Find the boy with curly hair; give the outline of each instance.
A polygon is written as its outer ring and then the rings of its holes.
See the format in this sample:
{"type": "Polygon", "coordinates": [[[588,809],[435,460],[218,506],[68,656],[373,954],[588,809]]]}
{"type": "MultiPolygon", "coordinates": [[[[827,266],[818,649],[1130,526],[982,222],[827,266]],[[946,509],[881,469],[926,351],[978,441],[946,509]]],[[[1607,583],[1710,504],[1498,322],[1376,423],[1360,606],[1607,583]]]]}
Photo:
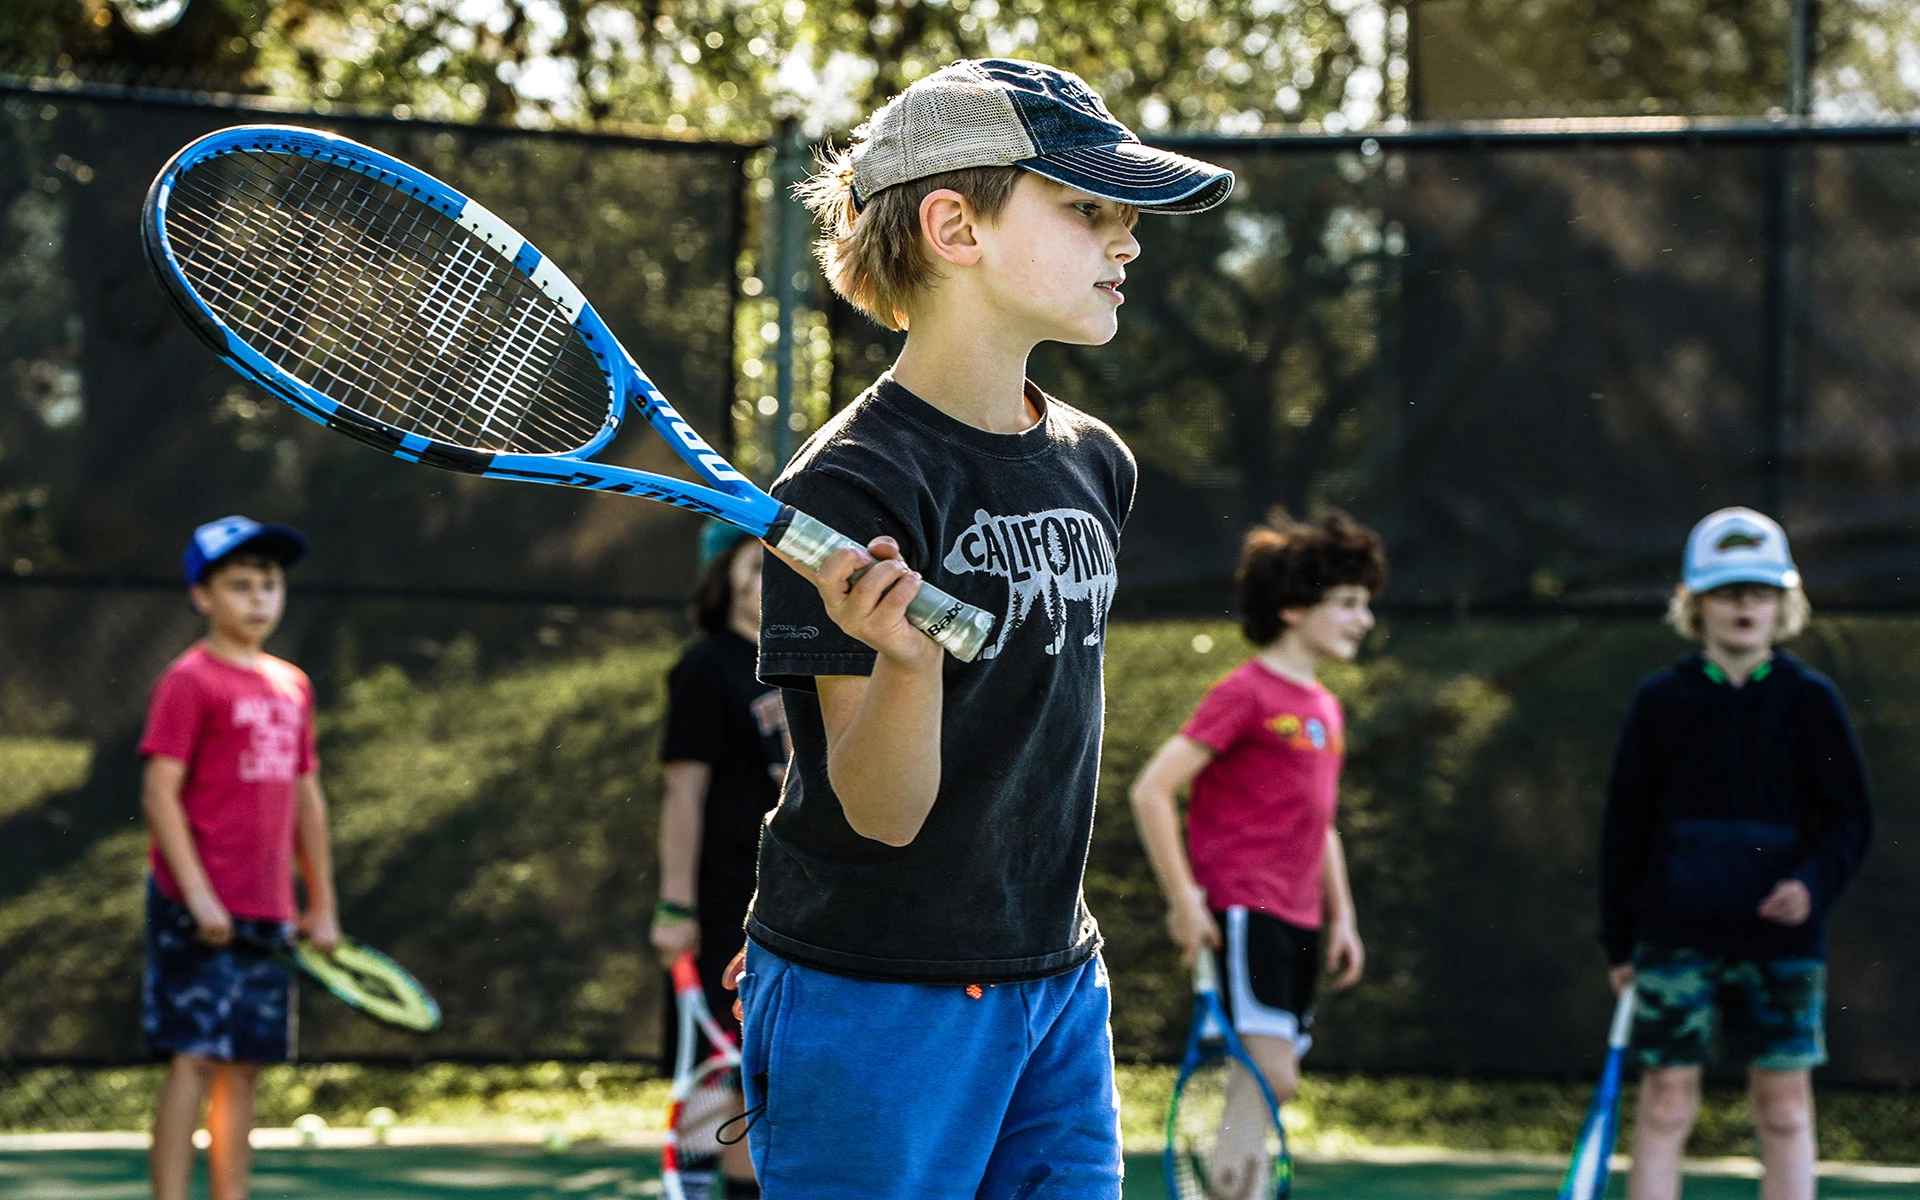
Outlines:
{"type": "MultiPolygon", "coordinates": [[[[1387,565],[1378,535],[1337,510],[1309,523],[1279,514],[1245,538],[1236,578],[1241,625],[1256,653],[1210,689],[1182,730],[1159,749],[1134,784],[1130,795],[1140,833],[1168,904],[1168,929],[1189,966],[1200,953],[1216,955],[1223,1000],[1237,1032],[1279,1103],[1296,1094],[1300,1058],[1310,1046],[1317,976],[1323,964],[1340,990],[1360,979],[1365,959],[1334,812],[1345,747],[1341,704],[1316,678],[1320,662],[1352,660],[1375,621],[1369,604],[1386,583],[1387,565]],[[1177,795],[1191,789],[1183,844],[1177,795]]],[[[1243,1077],[1231,1086],[1224,1127],[1260,1128],[1260,1091],[1243,1077]]],[[[1266,1167],[1255,1161],[1215,1163],[1217,1178],[1261,1178],[1266,1167]]],[[[1239,1148],[1247,1157],[1261,1154],[1256,1142],[1239,1148]]]]}

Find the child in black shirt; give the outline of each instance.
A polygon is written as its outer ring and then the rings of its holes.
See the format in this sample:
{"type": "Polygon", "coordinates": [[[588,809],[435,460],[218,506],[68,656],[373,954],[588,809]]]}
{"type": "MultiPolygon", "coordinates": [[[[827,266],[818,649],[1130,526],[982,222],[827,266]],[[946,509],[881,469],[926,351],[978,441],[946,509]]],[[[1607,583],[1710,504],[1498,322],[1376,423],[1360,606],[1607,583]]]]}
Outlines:
{"type": "Polygon", "coordinates": [[[872,118],[855,145],[809,184],[809,199],[828,225],[821,258],[838,292],[909,339],[893,370],[807,442],[773,493],[869,546],[835,555],[814,580],[769,562],[759,673],[785,689],[795,762],[763,840],[742,987],[749,1104],[765,1105],[751,1131],[754,1159],[769,1196],[1119,1200],[1121,1168],[1105,974],[1081,885],[1094,808],[1103,707],[1101,661],[1119,537],[1137,482],[1133,456],[1106,425],[1047,396],[1024,377],[1028,353],[1043,340],[1099,345],[1114,336],[1137,211],[1199,211],[1226,198],[1230,172],[1142,145],[1077,77],[1035,63],[958,62],[915,84],[872,118]],[[921,578],[1003,617],[976,662],[956,663],[902,618],[921,578]]]}

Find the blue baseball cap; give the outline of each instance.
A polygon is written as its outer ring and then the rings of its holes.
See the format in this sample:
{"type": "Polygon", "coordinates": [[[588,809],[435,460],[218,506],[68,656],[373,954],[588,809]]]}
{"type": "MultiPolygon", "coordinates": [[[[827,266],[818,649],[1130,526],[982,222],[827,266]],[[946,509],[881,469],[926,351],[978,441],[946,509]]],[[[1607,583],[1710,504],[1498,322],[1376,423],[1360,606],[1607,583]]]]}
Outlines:
{"type": "Polygon", "coordinates": [[[1785,532],[1778,523],[1758,511],[1743,507],[1730,507],[1716,511],[1700,521],[1689,534],[1683,562],[1683,585],[1696,594],[1737,583],[1756,583],[1786,589],[1798,586],[1802,579],[1792,559],[1785,532]]]}
{"type": "Polygon", "coordinates": [[[702,527],[699,543],[699,565],[703,568],[732,551],[735,546],[750,536],[747,532],[734,525],[716,518],[709,518],[702,527]]]}
{"type": "Polygon", "coordinates": [[[216,562],[244,549],[274,557],[284,566],[291,566],[304,556],[308,548],[307,538],[294,528],[280,524],[263,524],[239,515],[233,515],[198,526],[182,555],[186,581],[189,586],[199,585],[216,562]]]}
{"type": "Polygon", "coordinates": [[[852,153],[856,210],[885,188],[944,172],[982,166],[1014,166],[1101,198],[1155,212],[1188,213],[1212,208],[1226,199],[1235,183],[1231,170],[1144,144],[1129,128],[1112,116],[1099,96],[1079,76],[1036,62],[996,58],[957,61],[914,83],[874,114],[857,134],[852,153]]]}

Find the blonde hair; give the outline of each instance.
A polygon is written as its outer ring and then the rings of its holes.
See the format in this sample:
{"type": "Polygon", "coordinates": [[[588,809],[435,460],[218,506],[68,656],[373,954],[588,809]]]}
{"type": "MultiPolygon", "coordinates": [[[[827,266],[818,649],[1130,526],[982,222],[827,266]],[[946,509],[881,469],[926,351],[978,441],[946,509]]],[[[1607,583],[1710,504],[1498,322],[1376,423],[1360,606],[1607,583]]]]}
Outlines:
{"type": "Polygon", "coordinates": [[[906,329],[906,308],[915,294],[932,286],[937,275],[920,230],[920,204],[931,193],[944,188],[958,192],[981,217],[991,220],[1004,208],[1024,170],[1009,166],[982,166],[939,173],[886,188],[856,209],[852,148],[823,155],[820,170],[797,187],[795,191],[824,227],[813,250],[833,290],[864,314],[891,330],[906,329]]]}
{"type": "MultiPolygon", "coordinates": [[[[1812,616],[1811,604],[1802,586],[1796,583],[1792,588],[1782,589],[1781,606],[1771,640],[1775,643],[1789,641],[1804,632],[1812,616]]],[[[1702,640],[1699,613],[1700,595],[1680,584],[1676,589],[1670,601],[1665,619],[1667,624],[1684,638],[1693,641],[1702,640]]]]}

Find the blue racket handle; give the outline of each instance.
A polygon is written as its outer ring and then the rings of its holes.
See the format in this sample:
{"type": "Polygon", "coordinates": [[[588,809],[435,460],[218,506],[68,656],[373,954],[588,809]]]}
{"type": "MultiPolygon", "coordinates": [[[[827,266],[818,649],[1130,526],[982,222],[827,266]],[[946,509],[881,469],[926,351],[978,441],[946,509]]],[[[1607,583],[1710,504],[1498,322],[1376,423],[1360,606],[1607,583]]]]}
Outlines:
{"type": "MultiPolygon", "coordinates": [[[[996,624],[996,618],[984,610],[960,600],[923,580],[919,590],[907,608],[906,618],[962,662],[972,662],[983,649],[996,624]]],[[[783,531],[778,521],[767,537],[773,547],[811,570],[819,570],[831,553],[844,548],[865,549],[858,543],[814,519],[789,507],[782,515],[786,523],[783,531]]]]}

